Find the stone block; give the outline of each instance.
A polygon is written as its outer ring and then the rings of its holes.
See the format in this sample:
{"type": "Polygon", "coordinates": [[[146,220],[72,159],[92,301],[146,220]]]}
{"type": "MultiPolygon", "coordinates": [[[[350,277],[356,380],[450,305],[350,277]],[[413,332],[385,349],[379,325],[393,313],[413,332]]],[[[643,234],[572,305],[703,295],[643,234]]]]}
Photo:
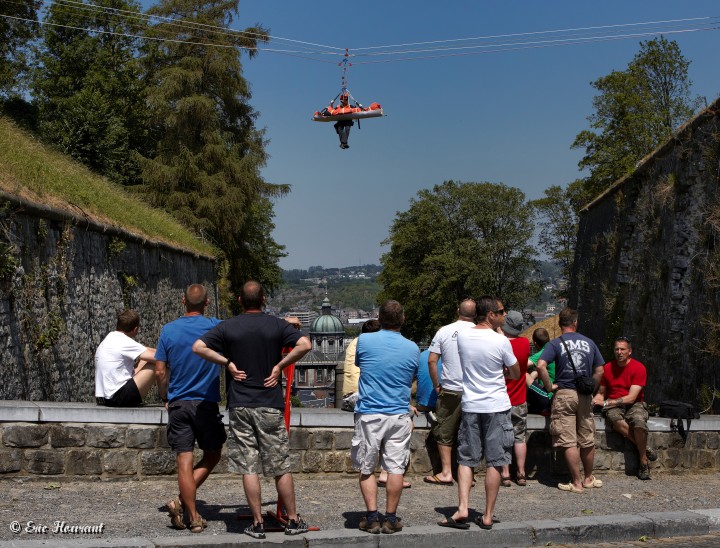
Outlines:
{"type": "Polygon", "coordinates": [[[218,463],[215,467],[212,472],[214,474],[223,474],[228,473],[228,457],[226,453],[222,453],[220,459],[218,463]]]}
{"type": "Polygon", "coordinates": [[[699,451],[690,449],[687,449],[681,452],[681,466],[686,470],[691,470],[697,468],[698,455],[699,451]]]}
{"type": "Polygon", "coordinates": [[[616,432],[605,432],[606,442],[606,446],[608,450],[615,451],[623,451],[625,448],[625,438],[616,432]]]}
{"type": "Polygon", "coordinates": [[[347,453],[345,459],[345,472],[350,473],[357,473],[357,469],[356,471],[353,466],[351,457],[349,453],[347,453]]]}
{"type": "Polygon", "coordinates": [[[720,449],[720,433],[716,432],[709,432],[705,435],[707,435],[707,449],[711,450],[715,450],[720,449]]]}
{"type": "Polygon", "coordinates": [[[426,439],[428,435],[428,431],[420,431],[414,430],[411,435],[410,446],[410,451],[416,451],[425,448],[426,444],[426,439]]]}
{"type": "Polygon", "coordinates": [[[605,471],[610,470],[612,463],[612,453],[605,450],[597,451],[595,453],[593,468],[595,470],[601,471],[605,471]]]}
{"type": "Polygon", "coordinates": [[[670,470],[672,470],[678,467],[680,463],[682,454],[680,449],[674,448],[668,448],[659,452],[659,457],[658,462],[662,463],[663,468],[670,470]]]}
{"type": "Polygon", "coordinates": [[[335,432],[335,450],[346,450],[351,448],[351,441],[355,432],[349,431],[344,431],[340,432],[335,432]]]}
{"type": "Polygon", "coordinates": [[[715,468],[717,459],[716,458],[716,451],[710,450],[699,450],[697,453],[697,465],[698,469],[706,470],[715,468]]]}
{"type": "Polygon", "coordinates": [[[417,450],[412,452],[410,458],[410,469],[417,474],[424,474],[431,473],[433,470],[432,462],[426,448],[422,447],[417,450]]]}
{"type": "Polygon", "coordinates": [[[305,450],[309,448],[310,434],[308,430],[301,428],[297,428],[299,429],[292,430],[290,436],[289,445],[290,449],[301,450],[305,450]]]}
{"type": "MultiPolygon", "coordinates": [[[[125,442],[126,448],[151,449],[155,449],[158,437],[158,428],[153,426],[141,426],[137,427],[130,427],[127,429],[125,442]]],[[[166,430],[164,427],[162,430],[166,430]]]]}
{"type": "Polygon", "coordinates": [[[141,452],[141,473],[144,475],[160,475],[173,474],[177,472],[176,457],[173,452],[165,450],[158,450],[156,451],[145,451],[141,452]]]}
{"type": "Polygon", "coordinates": [[[50,440],[52,447],[58,448],[67,447],[80,447],[85,445],[86,433],[85,428],[75,426],[55,425],[50,430],[50,440]]]}
{"type": "Polygon", "coordinates": [[[163,449],[168,449],[170,448],[169,444],[167,440],[167,427],[162,427],[158,429],[158,448],[163,449]]]}
{"type": "Polygon", "coordinates": [[[707,434],[704,432],[691,432],[688,436],[688,438],[686,446],[692,449],[696,449],[698,450],[707,448],[707,434]]]}
{"type": "Polygon", "coordinates": [[[51,475],[63,474],[65,469],[64,457],[64,453],[60,451],[46,450],[28,450],[26,453],[26,468],[30,474],[51,475]]]}
{"type": "Polygon", "coordinates": [[[322,471],[323,461],[323,453],[319,451],[306,451],[303,456],[303,462],[302,471],[306,473],[311,473],[318,472],[322,471]]]}
{"type": "Polygon", "coordinates": [[[345,452],[328,452],[325,456],[323,468],[323,472],[342,472],[344,469],[345,452]]]}
{"type": "Polygon", "coordinates": [[[105,448],[116,448],[125,446],[125,440],[126,428],[113,425],[87,425],[87,432],[86,445],[90,447],[105,448]]]}
{"type": "Polygon", "coordinates": [[[674,512],[655,512],[640,514],[638,518],[646,518],[652,520],[654,527],[654,532],[653,536],[657,538],[665,538],[679,536],[690,536],[707,535],[710,530],[710,526],[708,518],[704,515],[689,511],[676,511],[674,512]]]}
{"type": "Polygon", "coordinates": [[[332,431],[324,430],[316,430],[312,432],[310,446],[311,449],[322,450],[328,450],[332,449],[333,445],[334,437],[332,431]]]}
{"type": "Polygon", "coordinates": [[[102,461],[102,451],[98,450],[89,450],[73,449],[66,452],[66,462],[65,473],[68,475],[101,475],[103,470],[102,461]]]}
{"type": "Polygon", "coordinates": [[[3,442],[5,446],[14,447],[22,447],[37,448],[47,444],[49,435],[49,427],[45,425],[21,425],[5,426],[3,433],[3,442]]]}
{"type": "Polygon", "coordinates": [[[103,456],[103,471],[112,475],[132,475],[137,473],[138,469],[138,451],[134,450],[119,450],[117,451],[106,451],[103,456]]]}
{"type": "Polygon", "coordinates": [[[0,473],[6,473],[17,472],[22,469],[22,462],[23,452],[19,449],[0,449],[0,473]]]}

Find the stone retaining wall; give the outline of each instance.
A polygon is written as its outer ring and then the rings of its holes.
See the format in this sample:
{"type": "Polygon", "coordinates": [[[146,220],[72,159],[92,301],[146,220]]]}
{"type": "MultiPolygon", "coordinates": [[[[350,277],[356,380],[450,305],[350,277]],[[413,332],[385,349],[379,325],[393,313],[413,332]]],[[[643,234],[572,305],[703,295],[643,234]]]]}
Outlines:
{"type": "MultiPolygon", "coordinates": [[[[0,402],[0,477],[29,476],[49,477],[62,476],[104,479],[122,477],[150,478],[176,474],[175,458],[166,441],[166,411],[159,406],[134,409],[109,409],[80,404],[35,404],[31,402],[0,402]]],[[[354,474],[349,460],[350,444],[353,433],[352,414],[332,409],[296,409],[291,418],[291,447],[292,471],[297,474],[354,474]]],[[[691,431],[685,444],[678,433],[671,431],[670,419],[650,418],[650,443],[657,448],[660,458],[652,466],[656,471],[679,472],[718,471],[720,467],[720,418],[706,416],[692,422],[691,431]]],[[[597,417],[595,468],[600,471],[635,474],[638,463],[635,449],[614,432],[606,432],[603,419],[597,417]]],[[[531,476],[538,471],[560,473],[565,471],[564,462],[551,448],[545,417],[529,416],[527,471],[531,476]]],[[[426,474],[432,470],[436,452],[424,416],[415,419],[408,473],[412,475],[426,474]]],[[[227,455],[235,450],[231,442],[223,450],[223,457],[215,473],[233,472],[233,466],[227,455]]]]}

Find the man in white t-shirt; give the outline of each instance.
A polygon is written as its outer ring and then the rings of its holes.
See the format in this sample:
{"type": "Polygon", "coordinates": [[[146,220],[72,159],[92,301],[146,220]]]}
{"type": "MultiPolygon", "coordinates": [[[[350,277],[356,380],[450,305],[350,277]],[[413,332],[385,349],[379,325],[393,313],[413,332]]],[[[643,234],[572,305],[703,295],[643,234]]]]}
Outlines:
{"type": "Polygon", "coordinates": [[[494,509],[500,485],[502,466],[511,463],[514,435],[511,419],[511,404],[506,388],[505,377],[517,380],[520,376],[520,368],[508,339],[496,331],[504,324],[506,311],[498,297],[485,296],[476,300],[476,318],[479,323],[473,328],[458,332],[457,343],[463,374],[462,418],[458,438],[458,490],[459,502],[457,511],[443,522],[438,522],[441,526],[468,529],[466,521],[469,514],[469,498],[472,482],[473,468],[479,465],[484,456],[486,463],[485,491],[486,495],[485,510],[474,520],[481,529],[492,529],[494,509]]]}
{"type": "Polygon", "coordinates": [[[119,314],[115,331],[110,332],[101,343],[95,353],[95,393],[98,404],[113,407],[132,407],[139,406],[155,381],[154,365],[155,361],[155,349],[146,347],[134,340],[138,333],[140,317],[136,311],[127,309],[119,314]]]}
{"type": "Polygon", "coordinates": [[[432,383],[438,394],[436,409],[436,422],[432,428],[432,434],[437,445],[441,463],[441,472],[424,478],[424,482],[436,485],[453,485],[451,461],[452,448],[456,441],[461,417],[461,402],[463,390],[463,375],[457,348],[457,336],[460,331],[475,326],[476,304],[473,299],[466,299],[460,303],[457,312],[458,320],[442,327],[438,330],[429,347],[428,368],[432,383]],[[440,380],[438,374],[438,362],[442,358],[442,375],[440,380]]]}

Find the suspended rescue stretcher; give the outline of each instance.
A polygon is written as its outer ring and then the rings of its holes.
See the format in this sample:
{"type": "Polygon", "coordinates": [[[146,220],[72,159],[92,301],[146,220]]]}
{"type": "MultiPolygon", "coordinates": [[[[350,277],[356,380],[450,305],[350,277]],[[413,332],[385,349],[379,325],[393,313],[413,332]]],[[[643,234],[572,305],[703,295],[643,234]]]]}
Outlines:
{"type": "Polygon", "coordinates": [[[369,107],[363,107],[350,93],[346,88],[343,88],[339,94],[330,102],[329,106],[320,111],[316,111],[313,116],[313,121],[320,122],[333,122],[345,120],[359,120],[369,118],[381,117],[385,115],[380,104],[376,102],[371,103],[369,107]],[[335,108],[335,101],[346,94],[349,99],[352,99],[354,105],[352,107],[348,100],[346,105],[344,100],[335,108]]]}

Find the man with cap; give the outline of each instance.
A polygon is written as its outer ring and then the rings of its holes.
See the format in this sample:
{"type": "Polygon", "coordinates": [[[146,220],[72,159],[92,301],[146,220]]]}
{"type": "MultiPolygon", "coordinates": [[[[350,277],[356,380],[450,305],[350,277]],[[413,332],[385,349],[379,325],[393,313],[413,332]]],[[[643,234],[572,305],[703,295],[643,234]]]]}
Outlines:
{"type": "MultiPolygon", "coordinates": [[[[507,390],[511,405],[511,417],[514,433],[514,452],[517,471],[516,480],[518,486],[526,486],[525,464],[527,451],[526,439],[527,429],[527,416],[528,410],[527,403],[526,376],[530,351],[530,345],[528,339],[519,336],[524,326],[524,319],[520,312],[511,309],[506,315],[505,322],[501,327],[503,334],[509,339],[512,349],[520,368],[520,379],[505,378],[507,390]]],[[[510,465],[504,465],[501,474],[501,485],[506,488],[511,486],[510,465]]]]}

